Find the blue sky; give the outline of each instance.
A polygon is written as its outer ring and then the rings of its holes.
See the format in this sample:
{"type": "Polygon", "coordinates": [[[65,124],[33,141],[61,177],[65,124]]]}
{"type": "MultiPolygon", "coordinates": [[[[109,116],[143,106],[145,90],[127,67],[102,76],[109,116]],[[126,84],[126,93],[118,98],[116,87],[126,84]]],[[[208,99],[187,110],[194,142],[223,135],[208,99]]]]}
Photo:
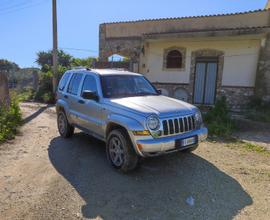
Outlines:
{"type": "MultiPolygon", "coordinates": [[[[120,0],[115,1],[107,0],[99,0],[95,1],[87,0],[58,0],[58,40],[60,48],[74,48],[83,49],[87,51],[70,50],[65,51],[77,57],[98,56],[98,32],[99,24],[105,22],[144,19],[151,18],[174,17],[214,14],[222,13],[237,12],[264,8],[267,0],[164,0],[138,0],[134,1],[120,0]]],[[[36,66],[35,61],[37,51],[51,49],[52,45],[51,16],[51,0],[0,0],[0,25],[1,29],[0,36],[0,58],[8,59],[17,63],[22,67],[36,66]]]]}

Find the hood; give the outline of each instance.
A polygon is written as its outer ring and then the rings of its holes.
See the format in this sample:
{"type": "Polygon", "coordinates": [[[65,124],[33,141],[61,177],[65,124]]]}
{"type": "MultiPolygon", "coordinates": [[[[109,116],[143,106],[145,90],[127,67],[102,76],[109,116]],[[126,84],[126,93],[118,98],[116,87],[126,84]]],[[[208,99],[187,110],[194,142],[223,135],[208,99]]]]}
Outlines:
{"type": "Polygon", "coordinates": [[[176,115],[184,115],[189,114],[197,108],[185,102],[164,96],[140,96],[138,97],[131,97],[115,99],[111,99],[110,101],[110,105],[130,111],[143,114],[146,116],[152,114],[156,114],[160,116],[158,117],[168,117],[176,115]]]}

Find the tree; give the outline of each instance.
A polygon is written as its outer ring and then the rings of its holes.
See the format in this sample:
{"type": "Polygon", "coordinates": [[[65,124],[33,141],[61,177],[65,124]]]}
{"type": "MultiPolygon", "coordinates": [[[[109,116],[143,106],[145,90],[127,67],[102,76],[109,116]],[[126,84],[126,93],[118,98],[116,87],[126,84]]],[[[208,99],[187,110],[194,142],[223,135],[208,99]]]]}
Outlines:
{"type": "MultiPolygon", "coordinates": [[[[52,51],[50,50],[48,51],[41,51],[37,53],[37,58],[36,63],[40,66],[42,71],[45,72],[50,71],[52,67],[52,51]]],[[[72,56],[66,53],[62,50],[59,50],[58,53],[58,65],[68,68],[70,68],[72,59],[72,56]]]]}
{"type": "Polygon", "coordinates": [[[86,58],[73,58],[71,62],[71,66],[75,67],[78,66],[90,68],[93,67],[94,61],[95,63],[97,59],[93,57],[90,57],[86,58]]]}
{"type": "Polygon", "coordinates": [[[4,59],[0,59],[0,72],[1,70],[4,71],[10,72],[11,71],[16,71],[20,69],[18,65],[15,63],[4,59]]]}

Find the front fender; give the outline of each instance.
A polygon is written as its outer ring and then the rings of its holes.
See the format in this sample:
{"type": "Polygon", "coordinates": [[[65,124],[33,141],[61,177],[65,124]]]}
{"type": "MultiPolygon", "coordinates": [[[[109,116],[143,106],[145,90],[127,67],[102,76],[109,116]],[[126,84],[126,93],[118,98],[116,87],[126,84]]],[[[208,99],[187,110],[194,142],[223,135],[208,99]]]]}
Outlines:
{"type": "MultiPolygon", "coordinates": [[[[113,114],[109,116],[108,119],[107,125],[110,123],[114,123],[119,125],[125,128],[127,131],[132,143],[133,147],[135,151],[138,155],[143,156],[143,155],[138,148],[135,141],[132,131],[138,131],[145,130],[144,126],[142,124],[139,120],[118,114],[113,114]]],[[[142,118],[141,120],[143,120],[142,118]]]]}
{"type": "Polygon", "coordinates": [[[111,122],[112,123],[118,124],[123,127],[128,131],[133,131],[144,130],[144,126],[139,122],[139,120],[118,114],[113,114],[108,117],[108,122],[107,124],[111,122]]]}

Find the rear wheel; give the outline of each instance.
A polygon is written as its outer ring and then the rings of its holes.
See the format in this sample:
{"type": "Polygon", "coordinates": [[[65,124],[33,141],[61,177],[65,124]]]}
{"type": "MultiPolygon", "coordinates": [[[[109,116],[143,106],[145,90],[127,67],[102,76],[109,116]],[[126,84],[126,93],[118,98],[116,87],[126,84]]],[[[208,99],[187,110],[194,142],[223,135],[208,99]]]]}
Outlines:
{"type": "Polygon", "coordinates": [[[133,148],[132,144],[128,135],[125,130],[121,129],[118,129],[111,131],[107,139],[106,147],[107,157],[112,166],[124,172],[127,172],[135,169],[138,165],[139,158],[133,148]]]}
{"type": "Polygon", "coordinates": [[[71,137],[74,133],[74,127],[70,124],[69,123],[67,119],[66,114],[62,111],[61,111],[57,114],[57,118],[58,130],[59,132],[62,137],[67,138],[71,137]]]}

